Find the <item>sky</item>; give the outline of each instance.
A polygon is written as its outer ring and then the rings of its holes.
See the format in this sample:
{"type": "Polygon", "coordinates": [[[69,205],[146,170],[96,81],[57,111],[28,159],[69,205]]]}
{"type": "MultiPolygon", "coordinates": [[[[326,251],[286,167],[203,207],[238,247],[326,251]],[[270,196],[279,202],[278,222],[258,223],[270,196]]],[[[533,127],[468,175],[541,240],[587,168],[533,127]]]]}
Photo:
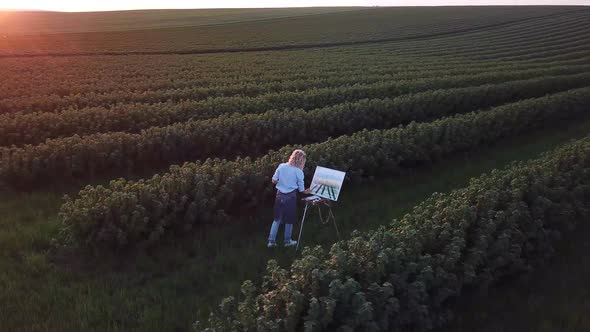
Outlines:
{"type": "Polygon", "coordinates": [[[172,8],[249,8],[272,7],[285,7],[336,6],[418,6],[424,5],[429,6],[452,5],[590,5],[590,0],[299,0],[295,2],[291,0],[102,0],[98,1],[90,0],[0,0],[0,9],[35,9],[59,11],[92,11],[115,10],[172,8]]]}

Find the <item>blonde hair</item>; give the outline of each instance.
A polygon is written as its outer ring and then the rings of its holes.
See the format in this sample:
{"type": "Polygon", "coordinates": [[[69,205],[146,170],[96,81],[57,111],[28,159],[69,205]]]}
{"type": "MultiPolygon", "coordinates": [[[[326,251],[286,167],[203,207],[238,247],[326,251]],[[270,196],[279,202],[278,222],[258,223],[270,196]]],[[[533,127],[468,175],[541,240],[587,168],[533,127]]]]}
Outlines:
{"type": "Polygon", "coordinates": [[[303,170],[306,160],[306,155],[304,151],[300,149],[295,149],[297,150],[294,150],[289,158],[288,163],[290,165],[299,168],[303,170]]]}

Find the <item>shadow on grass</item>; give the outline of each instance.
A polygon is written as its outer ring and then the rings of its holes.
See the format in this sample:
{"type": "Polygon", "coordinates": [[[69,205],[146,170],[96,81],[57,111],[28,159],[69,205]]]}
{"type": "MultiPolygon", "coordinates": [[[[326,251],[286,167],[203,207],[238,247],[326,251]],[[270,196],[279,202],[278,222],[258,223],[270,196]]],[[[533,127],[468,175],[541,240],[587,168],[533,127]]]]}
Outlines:
{"type": "Polygon", "coordinates": [[[448,327],[438,332],[466,332],[470,331],[489,332],[559,332],[590,331],[590,275],[590,258],[587,254],[590,250],[590,222],[581,220],[576,230],[565,234],[556,248],[556,255],[539,266],[535,267],[533,272],[506,280],[486,294],[465,293],[459,300],[456,306],[455,321],[448,327]]]}

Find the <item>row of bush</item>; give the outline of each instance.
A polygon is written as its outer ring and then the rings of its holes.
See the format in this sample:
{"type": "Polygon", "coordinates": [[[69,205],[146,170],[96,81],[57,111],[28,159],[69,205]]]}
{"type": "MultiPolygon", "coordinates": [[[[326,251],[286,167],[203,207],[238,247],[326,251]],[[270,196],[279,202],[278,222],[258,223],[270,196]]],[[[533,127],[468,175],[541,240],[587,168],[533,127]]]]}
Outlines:
{"type": "Polygon", "coordinates": [[[146,86],[139,86],[135,82],[135,89],[110,82],[113,87],[120,87],[109,91],[90,91],[63,95],[38,93],[0,98],[0,113],[8,115],[45,112],[58,113],[68,109],[78,109],[82,111],[86,108],[97,107],[110,107],[124,108],[126,104],[174,102],[189,100],[193,101],[217,97],[243,96],[252,97],[269,93],[277,93],[285,91],[303,91],[315,88],[331,88],[355,84],[366,84],[389,81],[411,80],[412,79],[482,73],[488,71],[508,71],[548,67],[544,64],[534,63],[530,65],[525,64],[513,65],[500,62],[494,66],[481,64],[475,67],[458,64],[443,64],[406,69],[396,67],[393,71],[391,65],[385,66],[366,63],[348,71],[344,68],[337,72],[326,73],[316,72],[322,77],[301,75],[288,76],[287,72],[278,75],[271,71],[252,80],[240,74],[241,80],[234,81],[228,80],[228,75],[222,75],[222,70],[217,73],[218,77],[211,75],[203,84],[203,79],[184,80],[176,77],[174,83],[167,79],[168,86],[149,88],[154,78],[146,79],[146,86]]]}
{"type": "Polygon", "coordinates": [[[0,146],[32,144],[38,144],[49,138],[68,137],[74,135],[86,135],[94,133],[118,131],[125,132],[136,132],[150,127],[167,125],[190,120],[214,118],[226,114],[240,114],[263,113],[269,110],[296,109],[301,108],[307,110],[368,98],[390,98],[401,95],[437,89],[464,87],[555,75],[575,74],[590,71],[590,65],[570,65],[520,70],[512,70],[480,73],[475,69],[465,70],[465,74],[422,78],[410,80],[390,81],[313,89],[301,91],[285,91],[265,94],[254,97],[241,96],[215,97],[195,101],[189,100],[150,104],[131,104],[106,108],[100,107],[81,110],[76,109],[68,110],[58,113],[43,113],[8,115],[0,116],[0,146]]]}
{"type": "Polygon", "coordinates": [[[425,331],[442,326],[452,318],[451,301],[467,289],[484,289],[507,276],[532,270],[533,265],[554,252],[554,245],[564,232],[590,217],[590,137],[555,150],[536,160],[515,164],[503,171],[495,171],[472,180],[468,187],[445,194],[434,194],[399,220],[394,220],[388,225],[366,233],[355,232],[349,240],[339,241],[328,251],[318,247],[305,249],[301,258],[294,261],[287,271],[270,260],[262,283],[257,288],[252,281],[243,282],[241,296],[225,298],[216,312],[211,315],[208,324],[195,323],[196,330],[211,332],[216,331],[425,331]]]}
{"type": "MultiPolygon", "coordinates": [[[[45,58],[34,61],[27,59],[5,59],[0,65],[5,78],[0,83],[0,113],[55,111],[62,109],[62,98],[68,99],[91,94],[107,95],[115,91],[131,92],[182,89],[188,87],[228,86],[240,84],[286,82],[295,80],[332,79],[341,79],[352,76],[403,74],[419,77],[418,72],[436,71],[452,68],[470,68],[491,69],[509,66],[517,66],[521,69],[538,68],[540,64],[524,62],[512,64],[501,61],[466,62],[462,59],[445,59],[429,58],[411,59],[394,57],[389,53],[373,54],[370,58],[359,56],[357,52],[341,52],[334,54],[308,52],[285,53],[278,57],[276,53],[197,57],[171,56],[160,57],[146,56],[129,57],[61,58],[45,58]],[[37,97],[27,103],[25,96],[37,97]],[[44,101],[42,97],[52,97],[44,101]]],[[[580,63],[584,61],[545,62],[546,67],[560,65],[580,63]]],[[[80,107],[75,99],[73,106],[80,107]]]]}
{"type": "MultiPolygon", "coordinates": [[[[157,243],[163,236],[177,232],[185,232],[200,224],[226,220],[229,215],[238,215],[245,209],[257,208],[272,196],[273,189],[270,183],[270,178],[276,166],[286,158],[294,147],[288,146],[254,160],[248,158],[231,161],[212,159],[202,162],[186,163],[182,166],[172,166],[168,172],[140,181],[115,180],[106,188],[102,186],[88,186],[80,191],[77,198],[67,199],[60,211],[67,240],[81,246],[114,249],[138,245],[142,246],[157,243]]],[[[321,143],[304,146],[309,156],[307,168],[309,174],[317,165],[345,170],[351,178],[398,174],[405,169],[432,162],[456,152],[472,149],[562,119],[572,119],[584,115],[590,100],[590,86],[498,107],[486,112],[475,112],[446,118],[427,123],[413,123],[405,127],[385,130],[363,131],[350,136],[344,136],[321,143]]]]}
{"type": "Polygon", "coordinates": [[[590,85],[590,72],[575,75],[550,77],[465,88],[431,91],[390,99],[369,99],[308,111],[272,111],[261,114],[241,116],[224,116],[208,120],[179,123],[167,127],[147,129],[139,134],[111,133],[51,140],[43,144],[21,148],[0,148],[0,179],[20,189],[51,183],[67,183],[72,181],[93,179],[98,176],[119,176],[141,174],[176,163],[213,157],[229,158],[237,156],[260,156],[270,149],[279,148],[288,144],[305,144],[322,141],[328,138],[352,133],[366,128],[377,129],[390,128],[413,121],[425,121],[457,113],[464,113],[522,99],[542,96],[549,93],[590,85]]]}

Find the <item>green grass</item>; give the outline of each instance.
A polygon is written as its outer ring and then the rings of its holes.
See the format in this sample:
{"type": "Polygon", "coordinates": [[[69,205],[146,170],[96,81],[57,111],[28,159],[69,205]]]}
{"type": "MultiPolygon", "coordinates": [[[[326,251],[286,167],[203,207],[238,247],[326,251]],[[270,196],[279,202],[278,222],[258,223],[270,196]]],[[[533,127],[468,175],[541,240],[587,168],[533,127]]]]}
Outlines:
{"type": "MultiPolygon", "coordinates": [[[[60,194],[35,192],[27,194],[4,194],[0,207],[0,318],[3,329],[20,331],[139,330],[146,331],[187,330],[193,321],[205,318],[211,307],[217,305],[222,297],[236,294],[243,280],[259,278],[269,258],[275,258],[284,266],[297,256],[293,249],[277,248],[271,251],[264,246],[271,220],[271,206],[255,216],[224,225],[210,225],[183,239],[171,239],[160,247],[138,255],[124,254],[93,259],[67,248],[55,249],[52,239],[58,236],[60,226],[57,216],[60,200],[60,194]]],[[[345,183],[339,201],[333,208],[342,236],[348,236],[353,229],[365,230],[374,228],[404,214],[433,192],[444,192],[466,185],[471,177],[507,165],[513,160],[529,159],[570,139],[586,135],[590,130],[590,119],[568,124],[554,124],[553,128],[540,131],[465,155],[460,155],[401,177],[358,184],[345,183]]],[[[313,212],[307,220],[303,237],[303,245],[329,245],[336,240],[332,225],[320,224],[313,212]]]]}

